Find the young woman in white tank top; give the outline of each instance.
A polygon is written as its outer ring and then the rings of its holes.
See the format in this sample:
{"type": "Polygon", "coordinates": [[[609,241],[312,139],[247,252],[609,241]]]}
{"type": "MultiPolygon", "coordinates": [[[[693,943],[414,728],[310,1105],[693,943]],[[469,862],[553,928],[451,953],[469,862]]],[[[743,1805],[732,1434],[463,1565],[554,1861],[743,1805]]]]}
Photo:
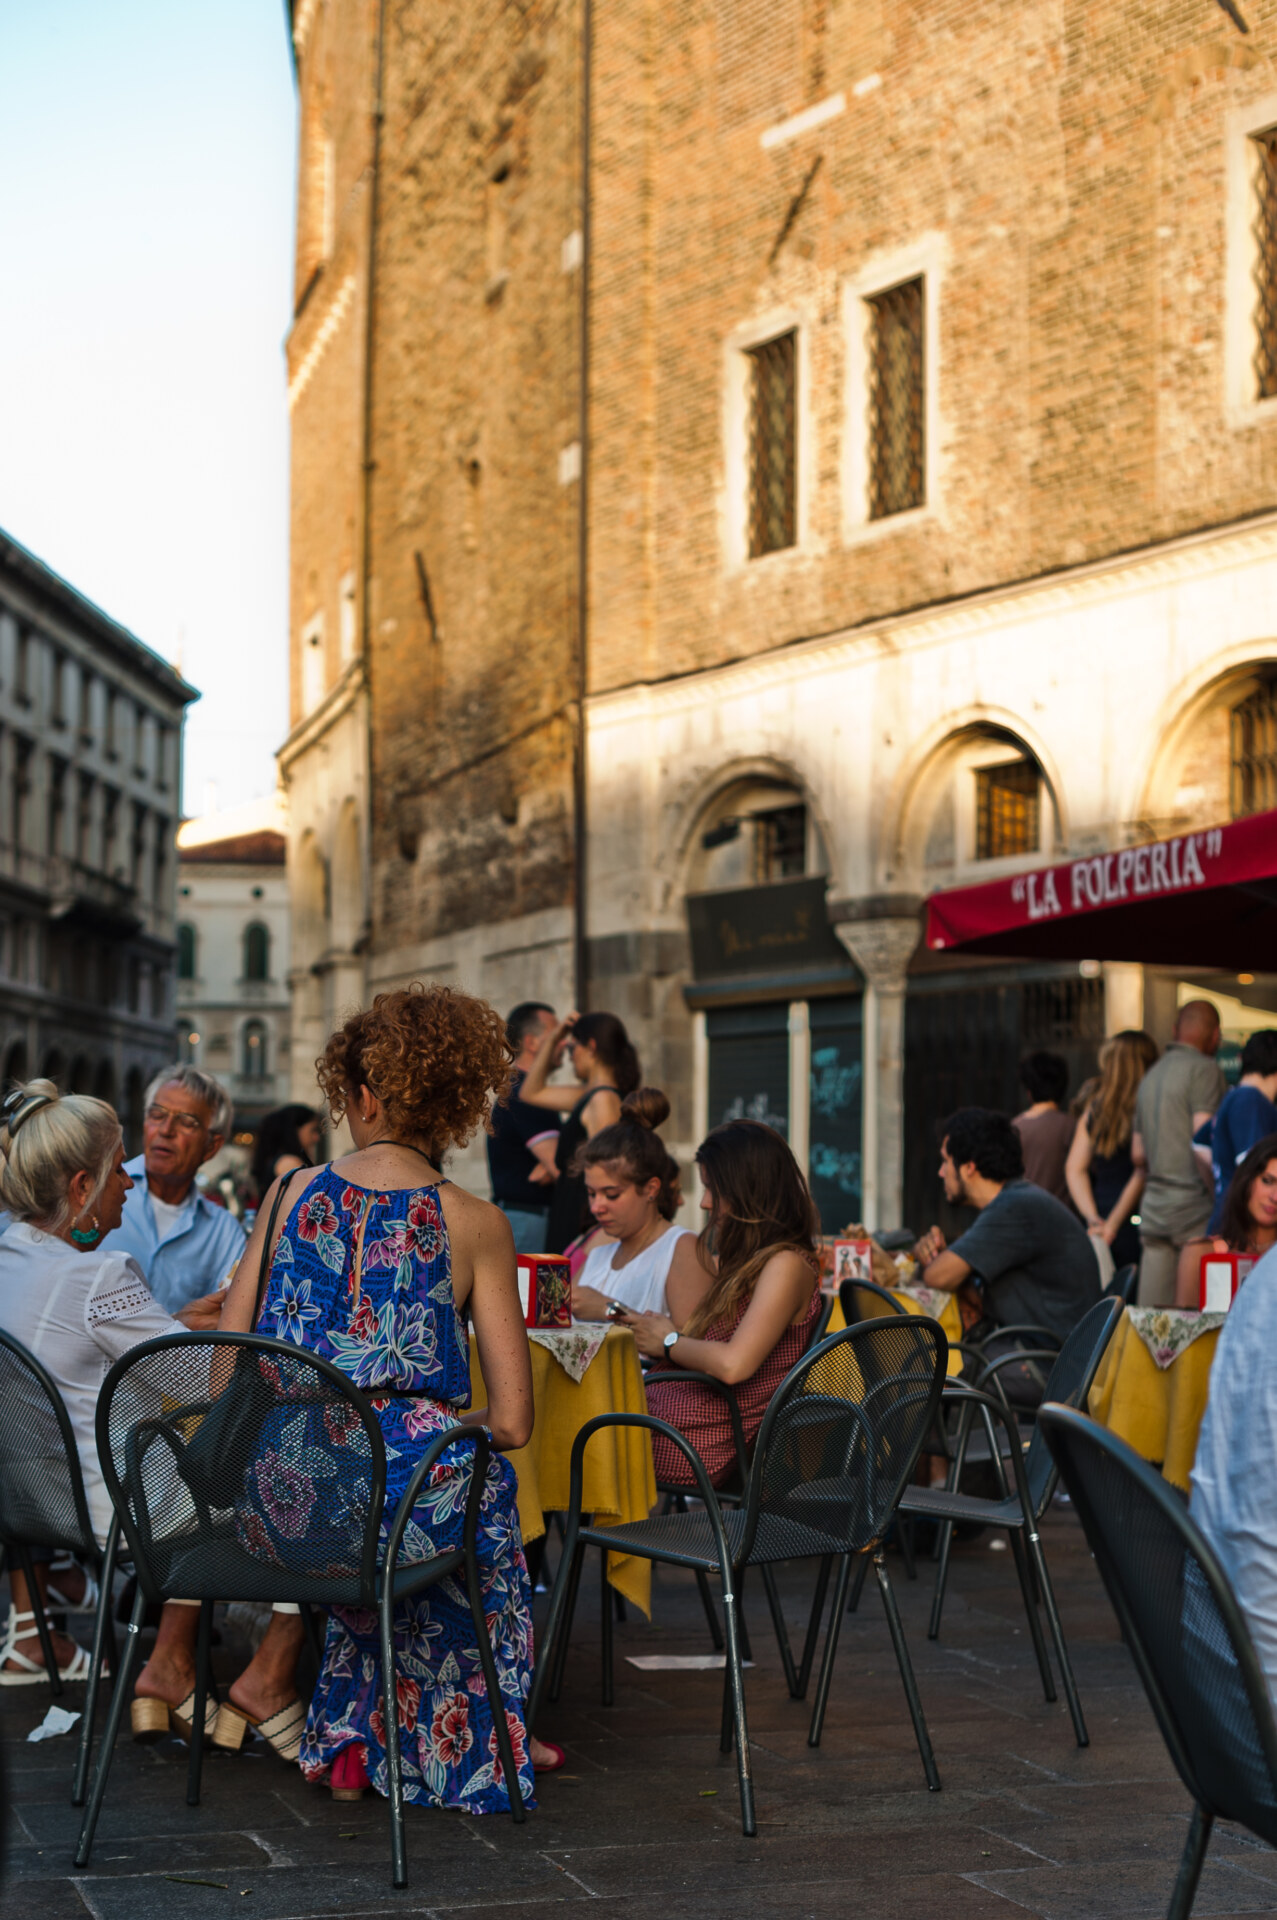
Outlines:
{"type": "Polygon", "coordinates": [[[639,1088],[624,1101],[621,1120],[600,1131],[580,1148],[575,1164],[583,1171],[591,1213],[599,1226],[612,1238],[591,1250],[573,1288],[573,1312],[578,1319],[603,1319],[614,1300],[633,1312],[661,1312],[681,1324],[708,1289],[712,1277],[700,1260],[695,1234],[672,1223],[677,1204],[678,1170],[655,1129],[669,1112],[668,1102],[659,1090],[639,1088]]]}

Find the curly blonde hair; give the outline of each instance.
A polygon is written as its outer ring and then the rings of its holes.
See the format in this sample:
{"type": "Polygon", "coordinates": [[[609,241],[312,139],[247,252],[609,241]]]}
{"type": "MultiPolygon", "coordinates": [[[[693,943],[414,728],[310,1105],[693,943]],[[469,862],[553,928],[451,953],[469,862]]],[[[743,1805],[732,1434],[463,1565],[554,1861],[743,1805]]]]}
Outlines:
{"type": "Polygon", "coordinates": [[[334,1121],[340,1121],[359,1086],[366,1085],[381,1102],[387,1123],[396,1133],[426,1141],[433,1159],[452,1145],[464,1146],[479,1126],[490,1127],[490,1107],[507,1096],[513,1053],[501,1018],[488,1003],[450,987],[414,982],[406,989],[378,994],[371,1008],[352,1015],[330,1039],[316,1066],[317,1077],[334,1121]]]}

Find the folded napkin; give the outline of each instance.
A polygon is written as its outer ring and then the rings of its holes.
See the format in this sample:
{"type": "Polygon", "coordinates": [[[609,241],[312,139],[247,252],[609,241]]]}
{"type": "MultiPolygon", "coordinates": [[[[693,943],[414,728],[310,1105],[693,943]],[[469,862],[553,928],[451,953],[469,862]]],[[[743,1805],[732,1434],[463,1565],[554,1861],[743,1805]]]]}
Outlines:
{"type": "Polygon", "coordinates": [[[1203,1334],[1220,1328],[1227,1317],[1225,1313],[1151,1307],[1127,1307],[1127,1315],[1133,1329],[1147,1348],[1158,1367],[1164,1370],[1170,1367],[1183,1351],[1203,1334]]]}
{"type": "Polygon", "coordinates": [[[531,1341],[547,1349],[573,1381],[579,1383],[605,1341],[609,1328],[606,1323],[575,1323],[565,1328],[528,1328],[528,1336],[531,1341]]]}

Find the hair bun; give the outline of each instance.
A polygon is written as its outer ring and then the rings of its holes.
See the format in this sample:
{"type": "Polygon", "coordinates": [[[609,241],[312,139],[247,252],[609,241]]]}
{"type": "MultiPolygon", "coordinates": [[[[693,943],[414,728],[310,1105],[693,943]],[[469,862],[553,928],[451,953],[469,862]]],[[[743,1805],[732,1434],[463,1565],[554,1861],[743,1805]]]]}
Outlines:
{"type": "Polygon", "coordinates": [[[622,1103],[622,1113],[634,1120],[646,1130],[656,1131],[670,1115],[670,1104],[663,1091],[650,1087],[638,1087],[626,1096],[622,1103]]]}

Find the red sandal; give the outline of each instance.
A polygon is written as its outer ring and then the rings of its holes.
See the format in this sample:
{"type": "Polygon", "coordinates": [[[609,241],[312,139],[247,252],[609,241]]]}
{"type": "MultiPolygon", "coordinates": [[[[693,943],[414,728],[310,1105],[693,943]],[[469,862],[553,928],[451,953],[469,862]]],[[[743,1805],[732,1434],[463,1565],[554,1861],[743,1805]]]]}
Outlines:
{"type": "Polygon", "coordinates": [[[551,1761],[540,1763],[534,1763],[534,1773],[539,1774],[546,1774],[555,1772],[565,1766],[567,1757],[564,1749],[555,1743],[541,1740],[539,1744],[546,1748],[553,1757],[551,1761]]]}
{"type": "Polygon", "coordinates": [[[331,1765],[328,1783],[335,1801],[354,1801],[360,1799],[371,1785],[366,1765],[366,1749],[361,1741],[342,1749],[331,1765]]]}

